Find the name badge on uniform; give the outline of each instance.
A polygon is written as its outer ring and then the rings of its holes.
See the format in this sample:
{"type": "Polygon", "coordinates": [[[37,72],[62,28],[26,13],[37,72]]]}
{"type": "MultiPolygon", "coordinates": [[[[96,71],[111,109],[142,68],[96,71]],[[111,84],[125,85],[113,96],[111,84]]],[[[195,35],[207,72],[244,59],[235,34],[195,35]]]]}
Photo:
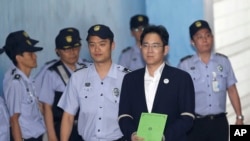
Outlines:
{"type": "Polygon", "coordinates": [[[84,90],[86,91],[90,91],[91,89],[90,85],[91,87],[91,83],[90,82],[86,82],[84,85],[84,90]]]}
{"type": "Polygon", "coordinates": [[[216,72],[212,72],[213,76],[212,87],[214,92],[219,92],[219,84],[216,78],[216,74],[217,76],[216,72]]]}
{"type": "Polygon", "coordinates": [[[223,69],[222,65],[218,65],[217,68],[218,71],[221,72],[223,71],[223,69]]]}
{"type": "Polygon", "coordinates": [[[121,94],[118,93],[120,93],[118,88],[114,88],[113,91],[113,95],[117,97],[121,94]]]}

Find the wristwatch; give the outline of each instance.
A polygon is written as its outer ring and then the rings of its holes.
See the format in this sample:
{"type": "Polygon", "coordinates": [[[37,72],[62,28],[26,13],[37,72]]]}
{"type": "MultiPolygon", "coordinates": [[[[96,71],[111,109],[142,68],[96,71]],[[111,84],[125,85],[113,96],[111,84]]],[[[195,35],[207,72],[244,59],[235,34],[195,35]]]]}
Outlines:
{"type": "Polygon", "coordinates": [[[237,114],[236,119],[244,120],[244,116],[242,115],[238,115],[237,114]]]}

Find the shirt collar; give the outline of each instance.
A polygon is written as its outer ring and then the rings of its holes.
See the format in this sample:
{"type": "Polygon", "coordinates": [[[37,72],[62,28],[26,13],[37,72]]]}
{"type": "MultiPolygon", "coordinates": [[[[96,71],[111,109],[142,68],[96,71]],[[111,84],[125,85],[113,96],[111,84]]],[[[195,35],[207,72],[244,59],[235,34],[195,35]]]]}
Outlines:
{"type": "MultiPolygon", "coordinates": [[[[113,63],[112,63],[108,73],[106,77],[118,78],[117,77],[117,69],[115,69],[116,65],[113,63]]],[[[90,73],[93,75],[98,74],[96,69],[94,63],[93,64],[88,66],[88,68],[89,66],[91,70],[94,70],[90,73]]]]}
{"type": "MultiPolygon", "coordinates": [[[[163,62],[157,69],[154,73],[154,77],[161,75],[162,72],[165,65],[165,62],[163,62]]],[[[146,67],[145,77],[153,77],[151,76],[150,75],[148,71],[148,68],[146,67]]]]}
{"type": "MultiPolygon", "coordinates": [[[[192,60],[196,63],[201,61],[200,56],[199,58],[198,54],[195,54],[194,56],[194,60],[192,60]]],[[[215,60],[215,53],[211,53],[210,60],[213,61],[215,60]]]]}

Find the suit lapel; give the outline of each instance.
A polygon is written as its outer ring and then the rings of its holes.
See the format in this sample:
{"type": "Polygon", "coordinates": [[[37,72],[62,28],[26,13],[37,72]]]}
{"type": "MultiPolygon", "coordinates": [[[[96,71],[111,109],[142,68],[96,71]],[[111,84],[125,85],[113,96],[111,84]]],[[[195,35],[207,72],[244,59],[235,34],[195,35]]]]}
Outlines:
{"type": "MultiPolygon", "coordinates": [[[[141,72],[141,73],[138,74],[141,76],[138,76],[139,80],[138,81],[138,93],[140,96],[141,98],[142,96],[142,101],[141,101],[144,106],[143,106],[146,112],[147,111],[148,112],[146,100],[145,88],[144,83],[145,67],[141,72]]],[[[136,89],[135,91],[137,91],[136,89]]]]}
{"type": "MultiPolygon", "coordinates": [[[[165,65],[162,72],[161,77],[159,81],[158,86],[157,88],[155,97],[152,109],[152,112],[156,110],[155,108],[156,108],[158,103],[160,102],[158,101],[161,101],[160,95],[163,93],[163,90],[169,89],[168,88],[167,81],[169,81],[169,77],[171,73],[170,68],[169,70],[169,65],[168,67],[165,63],[165,65]]],[[[167,93],[167,91],[164,92],[165,93],[167,93]]]]}

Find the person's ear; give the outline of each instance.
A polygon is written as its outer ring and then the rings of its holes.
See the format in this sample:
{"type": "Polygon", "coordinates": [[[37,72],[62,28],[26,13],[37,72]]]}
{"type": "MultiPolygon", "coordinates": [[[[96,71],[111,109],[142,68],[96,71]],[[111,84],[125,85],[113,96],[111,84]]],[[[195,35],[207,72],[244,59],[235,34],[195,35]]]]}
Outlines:
{"type": "Polygon", "coordinates": [[[192,46],[195,46],[195,44],[192,40],[191,42],[192,46]]]}
{"type": "Polygon", "coordinates": [[[166,45],[163,47],[165,48],[164,51],[164,55],[167,55],[169,51],[169,47],[170,46],[166,45]]]}
{"type": "Polygon", "coordinates": [[[115,42],[113,41],[111,45],[112,50],[116,49],[115,48],[115,42]]]}
{"type": "Polygon", "coordinates": [[[16,61],[18,61],[22,58],[21,57],[20,55],[16,55],[15,57],[16,61]]]}
{"type": "Polygon", "coordinates": [[[59,53],[58,49],[55,49],[55,51],[58,57],[60,57],[60,53],[59,53]]]}

